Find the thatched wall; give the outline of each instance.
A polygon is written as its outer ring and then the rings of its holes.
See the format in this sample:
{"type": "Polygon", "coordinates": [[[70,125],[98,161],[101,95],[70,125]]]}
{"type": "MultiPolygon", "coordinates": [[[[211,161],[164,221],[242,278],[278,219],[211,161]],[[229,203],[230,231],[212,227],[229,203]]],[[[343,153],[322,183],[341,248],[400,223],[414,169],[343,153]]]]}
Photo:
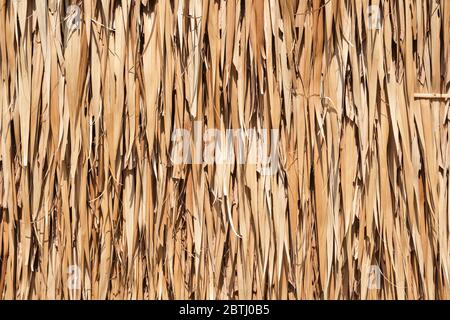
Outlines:
{"type": "Polygon", "coordinates": [[[450,83],[450,1],[446,0],[176,0],[168,1],[142,0],[32,1],[0,0],[0,135],[0,298],[106,298],[110,299],[131,298],[271,298],[354,298],[450,298],[450,193],[449,165],[450,161],[449,101],[450,83]],[[267,138],[278,159],[268,173],[262,162],[237,161],[237,141],[229,162],[190,161],[175,161],[178,130],[189,133],[188,150],[196,149],[195,139],[216,128],[223,143],[227,128],[236,130],[248,148],[251,130],[267,138]],[[267,134],[276,131],[279,140],[267,134]]]}

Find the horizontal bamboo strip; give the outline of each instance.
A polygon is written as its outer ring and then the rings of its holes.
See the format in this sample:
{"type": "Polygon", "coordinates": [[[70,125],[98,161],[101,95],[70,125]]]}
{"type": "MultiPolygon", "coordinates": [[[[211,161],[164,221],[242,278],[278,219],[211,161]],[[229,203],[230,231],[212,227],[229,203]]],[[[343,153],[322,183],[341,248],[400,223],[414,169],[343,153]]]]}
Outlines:
{"type": "Polygon", "coordinates": [[[450,99],[450,94],[429,93],[417,93],[413,96],[417,99],[450,99]]]}

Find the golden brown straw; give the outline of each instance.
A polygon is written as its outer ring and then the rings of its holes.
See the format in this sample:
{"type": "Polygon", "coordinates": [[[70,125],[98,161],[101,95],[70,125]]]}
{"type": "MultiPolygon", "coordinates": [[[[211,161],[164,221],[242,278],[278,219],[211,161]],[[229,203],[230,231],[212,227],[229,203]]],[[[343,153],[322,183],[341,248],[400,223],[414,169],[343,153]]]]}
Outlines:
{"type": "Polygon", "coordinates": [[[421,299],[450,298],[450,181],[449,176],[450,154],[450,0],[88,0],[84,1],[42,0],[0,0],[0,109],[0,298],[5,299],[306,299],[421,299]],[[263,175],[260,163],[175,163],[171,157],[174,130],[185,129],[193,134],[195,121],[201,124],[200,135],[208,129],[233,129],[278,130],[280,141],[275,146],[280,158],[274,174],[263,175]],[[372,8],[380,8],[379,22],[372,8]]]}

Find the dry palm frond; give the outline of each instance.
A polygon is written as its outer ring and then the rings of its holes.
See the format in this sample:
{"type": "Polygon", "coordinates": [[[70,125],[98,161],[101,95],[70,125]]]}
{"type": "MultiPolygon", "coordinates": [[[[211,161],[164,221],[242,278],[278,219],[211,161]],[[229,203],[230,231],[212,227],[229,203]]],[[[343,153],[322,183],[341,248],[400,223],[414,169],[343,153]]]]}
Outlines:
{"type": "Polygon", "coordinates": [[[419,299],[450,298],[450,177],[450,113],[450,0],[139,0],[34,1],[0,0],[0,138],[0,299],[305,299],[419,299]],[[222,142],[226,140],[226,129],[242,129],[244,133],[277,130],[280,143],[268,138],[280,158],[272,174],[263,174],[261,164],[234,160],[226,163],[177,163],[173,162],[174,130],[185,129],[191,134],[188,149],[195,150],[194,138],[216,128],[222,142]]]}

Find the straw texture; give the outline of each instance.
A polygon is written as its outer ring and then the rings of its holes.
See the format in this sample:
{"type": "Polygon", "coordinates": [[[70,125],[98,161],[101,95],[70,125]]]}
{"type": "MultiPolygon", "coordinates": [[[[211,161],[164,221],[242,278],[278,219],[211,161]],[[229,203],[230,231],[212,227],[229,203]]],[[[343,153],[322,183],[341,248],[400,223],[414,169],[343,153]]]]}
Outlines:
{"type": "Polygon", "coordinates": [[[449,177],[450,155],[450,0],[140,0],[33,1],[0,0],[0,299],[419,299],[450,298],[450,181],[449,177]],[[280,138],[276,146],[279,159],[273,175],[261,175],[261,165],[249,163],[174,164],[172,131],[181,128],[200,136],[208,129],[278,130],[280,138]],[[372,28],[374,6],[380,9],[380,28],[372,28]],[[380,286],[373,289],[372,266],[379,268],[380,286]],[[79,28],[70,27],[77,22],[77,12],[68,11],[70,4],[79,6],[79,28]],[[196,133],[195,120],[202,124],[196,133]]]}

